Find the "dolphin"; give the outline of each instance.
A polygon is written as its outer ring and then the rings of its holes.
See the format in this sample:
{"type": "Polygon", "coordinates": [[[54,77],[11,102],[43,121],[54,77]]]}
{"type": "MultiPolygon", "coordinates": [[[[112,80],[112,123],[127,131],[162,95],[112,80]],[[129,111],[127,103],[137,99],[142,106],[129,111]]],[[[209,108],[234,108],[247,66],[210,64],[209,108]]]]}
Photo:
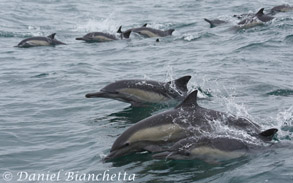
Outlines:
{"type": "Polygon", "coordinates": [[[244,25],[244,26],[257,24],[261,24],[262,22],[266,22],[270,21],[275,18],[274,17],[267,15],[265,15],[263,11],[264,11],[264,8],[261,8],[255,15],[247,18],[239,22],[238,25],[244,25]],[[259,20],[260,20],[260,22],[256,21],[259,20]]]}
{"type": "Polygon", "coordinates": [[[217,163],[220,161],[224,161],[241,157],[247,155],[247,154],[263,147],[262,146],[252,142],[248,142],[241,139],[232,137],[225,136],[221,136],[211,137],[205,136],[200,138],[193,137],[189,137],[181,140],[175,143],[168,151],[162,152],[152,155],[153,158],[158,159],[170,159],[185,160],[200,159],[208,163],[217,163]]]}
{"type": "Polygon", "coordinates": [[[211,20],[204,18],[204,20],[210,24],[210,28],[213,28],[219,25],[225,24],[229,22],[218,19],[215,19],[211,20]]]}
{"type": "Polygon", "coordinates": [[[99,92],[86,94],[86,98],[109,98],[129,103],[133,106],[141,106],[147,104],[157,103],[158,104],[163,103],[167,103],[173,100],[183,100],[186,95],[188,90],[187,88],[187,84],[191,77],[192,76],[184,76],[173,81],[165,82],[167,83],[148,80],[120,80],[110,84],[101,89],[99,92]]]}
{"type": "Polygon", "coordinates": [[[286,4],[282,5],[276,6],[271,9],[269,13],[271,15],[275,15],[277,13],[281,12],[285,12],[292,11],[293,10],[293,6],[287,5],[289,4],[286,4]]]}
{"type": "MultiPolygon", "coordinates": [[[[108,33],[98,32],[93,32],[89,33],[82,37],[76,38],[76,40],[82,40],[88,42],[105,42],[109,41],[118,40],[118,38],[114,35],[108,33]]],[[[129,32],[122,33],[120,37],[121,39],[126,38],[127,40],[130,36],[131,31],[127,31],[129,32]]],[[[121,29],[120,27],[119,29],[121,29]]]]}
{"type": "Polygon", "coordinates": [[[119,29],[117,32],[118,33],[122,33],[124,34],[130,31],[137,33],[145,37],[149,37],[147,38],[154,37],[163,37],[167,36],[172,35],[172,34],[175,29],[171,29],[163,31],[161,30],[151,28],[147,27],[146,28],[147,24],[145,24],[141,27],[137,28],[129,29],[123,32],[121,29],[122,27],[121,25],[119,29]]]}
{"type": "Polygon", "coordinates": [[[217,128],[211,122],[218,121],[225,126],[240,130],[252,136],[259,137],[260,139],[269,140],[273,133],[277,129],[270,129],[263,132],[260,130],[260,126],[252,122],[245,118],[239,118],[233,115],[200,107],[197,103],[197,90],[195,90],[186,97],[184,101],[175,108],[149,117],[138,122],[129,128],[118,137],[113,144],[109,155],[104,159],[107,161],[132,153],[141,151],[158,152],[164,151],[168,145],[188,137],[198,137],[216,132],[217,132],[217,128]]]}
{"type": "Polygon", "coordinates": [[[56,39],[55,38],[56,33],[54,33],[46,37],[33,37],[22,40],[16,47],[20,47],[24,48],[38,46],[53,46],[62,44],[64,45],[66,44],[56,39]]]}

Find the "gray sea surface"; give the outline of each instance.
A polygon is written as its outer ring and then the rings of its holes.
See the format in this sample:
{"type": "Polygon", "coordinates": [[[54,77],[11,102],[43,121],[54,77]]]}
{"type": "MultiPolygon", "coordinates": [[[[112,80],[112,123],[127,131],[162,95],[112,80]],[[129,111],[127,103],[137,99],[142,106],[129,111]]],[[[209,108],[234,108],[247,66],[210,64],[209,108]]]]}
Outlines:
{"type": "Polygon", "coordinates": [[[275,15],[275,19],[260,26],[236,31],[229,29],[239,22],[232,15],[257,12],[261,7],[268,11],[273,7],[282,4],[293,4],[291,0],[271,1],[260,0],[234,1],[199,0],[195,1],[187,0],[176,1],[166,0],[159,1],[97,0],[68,0],[0,0],[0,176],[0,182],[124,182],[132,178],[137,182],[235,182],[239,183],[272,182],[284,183],[293,182],[293,147],[292,142],[293,134],[293,11],[275,15]],[[113,162],[103,162],[103,158],[108,154],[115,139],[129,127],[140,120],[173,107],[156,110],[145,108],[132,108],[129,104],[109,99],[89,99],[84,97],[86,93],[98,91],[107,84],[120,79],[148,79],[165,82],[185,75],[193,76],[188,86],[190,91],[199,87],[210,94],[202,100],[198,101],[201,106],[246,117],[261,125],[265,129],[275,127],[279,129],[275,142],[283,145],[252,156],[217,164],[209,164],[199,160],[190,161],[152,160],[151,154],[143,152],[129,156],[113,162]],[[97,31],[115,34],[119,26],[123,24],[123,29],[139,27],[146,23],[150,27],[165,30],[173,28],[175,31],[172,36],[160,38],[160,42],[156,42],[156,38],[144,38],[133,33],[128,40],[120,40],[103,43],[85,43],[74,39],[90,32],[97,31]],[[56,32],[56,38],[68,45],[26,48],[13,47],[22,40],[34,36],[46,36],[56,32]],[[219,18],[231,23],[210,29],[204,18],[219,18]],[[101,175],[98,181],[87,179],[90,174],[101,175]]]}

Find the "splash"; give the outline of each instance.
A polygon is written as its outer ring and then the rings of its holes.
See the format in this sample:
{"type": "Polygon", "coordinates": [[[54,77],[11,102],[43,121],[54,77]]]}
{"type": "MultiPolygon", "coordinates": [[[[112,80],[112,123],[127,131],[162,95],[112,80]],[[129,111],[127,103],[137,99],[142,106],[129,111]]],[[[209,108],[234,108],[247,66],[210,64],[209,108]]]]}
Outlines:
{"type": "Polygon", "coordinates": [[[280,140],[281,139],[285,139],[290,140],[293,138],[293,106],[292,106],[284,111],[278,113],[277,116],[276,120],[278,124],[279,129],[282,129],[278,132],[280,140]]]}
{"type": "Polygon", "coordinates": [[[112,33],[116,33],[119,27],[119,25],[112,17],[112,15],[111,15],[105,19],[98,20],[98,19],[91,18],[88,20],[84,22],[78,24],[74,29],[74,31],[79,32],[87,32],[85,33],[92,32],[99,32],[112,33]]]}

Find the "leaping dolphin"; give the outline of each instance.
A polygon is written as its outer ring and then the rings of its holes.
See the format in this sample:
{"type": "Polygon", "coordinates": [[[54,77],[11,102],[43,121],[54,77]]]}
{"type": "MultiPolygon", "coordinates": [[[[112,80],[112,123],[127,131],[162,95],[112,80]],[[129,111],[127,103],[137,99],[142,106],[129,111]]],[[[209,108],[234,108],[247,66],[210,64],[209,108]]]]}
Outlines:
{"type": "Polygon", "coordinates": [[[187,88],[187,84],[191,77],[192,76],[185,76],[172,81],[166,82],[166,83],[149,80],[120,80],[110,84],[100,90],[99,92],[86,94],[86,98],[109,98],[117,100],[124,102],[131,103],[132,106],[139,106],[147,104],[157,103],[158,104],[163,103],[167,103],[173,100],[183,100],[187,94],[188,89],[187,88]]]}
{"type": "Polygon", "coordinates": [[[55,38],[56,33],[54,33],[46,37],[33,37],[22,40],[16,47],[26,48],[30,47],[41,46],[53,46],[62,44],[64,45],[66,44],[56,39],[55,38]]]}
{"type": "Polygon", "coordinates": [[[270,140],[273,132],[278,131],[275,129],[269,129],[261,133],[260,126],[244,118],[239,118],[229,114],[200,107],[197,103],[197,90],[188,95],[184,101],[174,109],[161,113],[152,116],[140,121],[129,128],[117,138],[111,148],[110,153],[104,160],[110,160],[130,153],[142,151],[157,152],[163,151],[168,144],[173,143],[185,138],[194,136],[195,137],[200,137],[204,135],[217,132],[217,127],[213,126],[211,122],[215,121],[219,121],[222,125],[242,131],[247,134],[262,140],[270,140]]]}

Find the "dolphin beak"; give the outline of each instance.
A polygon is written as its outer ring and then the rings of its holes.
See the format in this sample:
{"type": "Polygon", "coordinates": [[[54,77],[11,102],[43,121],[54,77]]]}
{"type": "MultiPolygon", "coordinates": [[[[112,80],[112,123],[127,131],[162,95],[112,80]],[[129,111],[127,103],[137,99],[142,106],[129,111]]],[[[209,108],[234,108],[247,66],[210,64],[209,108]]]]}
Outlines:
{"type": "Polygon", "coordinates": [[[93,93],[89,93],[84,96],[87,98],[93,98],[106,97],[107,95],[107,93],[101,91],[99,92],[93,93]]]}
{"type": "Polygon", "coordinates": [[[76,40],[86,40],[84,38],[80,37],[81,38],[76,38],[76,40]]]}

